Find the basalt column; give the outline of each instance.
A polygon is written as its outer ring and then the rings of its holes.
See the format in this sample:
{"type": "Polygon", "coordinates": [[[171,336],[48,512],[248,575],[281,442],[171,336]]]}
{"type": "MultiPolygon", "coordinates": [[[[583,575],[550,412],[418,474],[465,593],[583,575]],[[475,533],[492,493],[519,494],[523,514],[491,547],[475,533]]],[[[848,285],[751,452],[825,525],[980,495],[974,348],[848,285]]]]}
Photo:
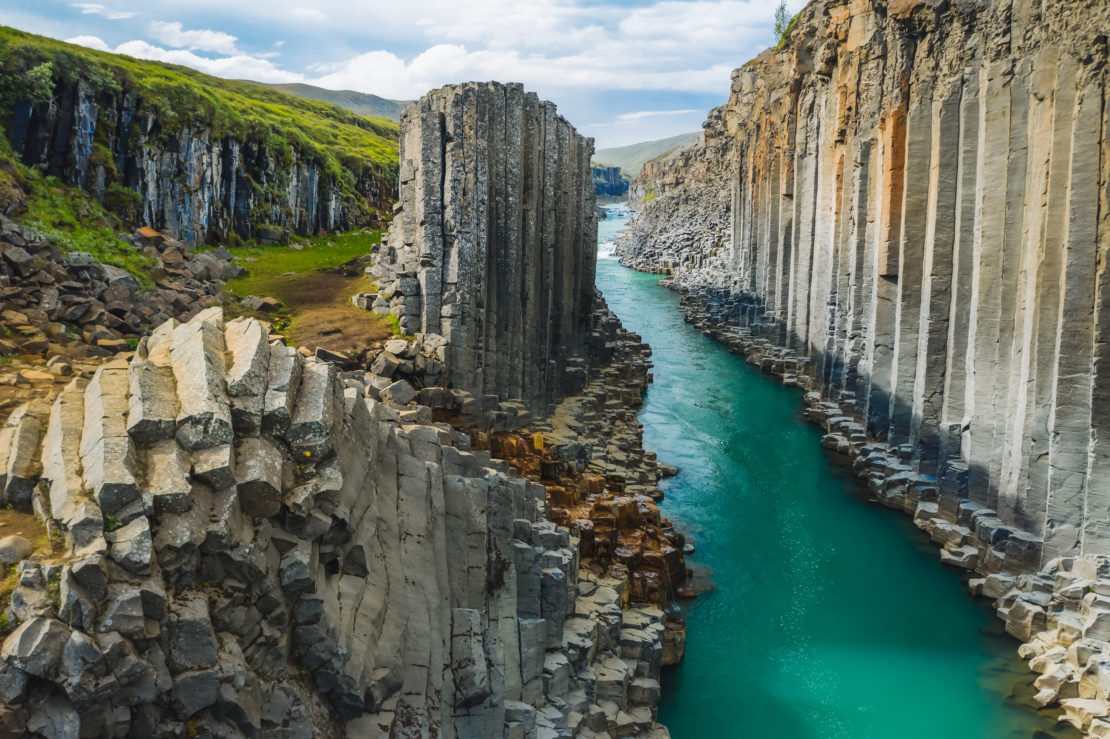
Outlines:
{"type": "Polygon", "coordinates": [[[627,265],[675,274],[671,284],[710,301],[744,329],[805,359],[807,383],[864,423],[870,439],[885,442],[943,516],[953,521],[987,517],[1002,527],[981,567],[1014,571],[1033,570],[1057,556],[1110,552],[1110,486],[1108,482],[1107,269],[1110,151],[1107,146],[1110,5],[1098,0],[1059,3],[991,2],[939,3],[916,0],[819,1],[805,7],[782,49],[769,50],[733,73],[730,101],[707,118],[704,145],[645,169],[634,188],[656,191],[617,249],[627,265]],[[706,193],[728,193],[728,206],[706,193]]]}
{"type": "Polygon", "coordinates": [[[407,332],[443,335],[452,385],[476,393],[523,399],[534,411],[543,409],[585,380],[584,357],[593,303],[596,260],[595,194],[590,166],[593,144],[556,113],[555,106],[513,84],[471,83],[437,89],[406,109],[401,121],[400,204],[376,267],[385,298],[407,332]]]}

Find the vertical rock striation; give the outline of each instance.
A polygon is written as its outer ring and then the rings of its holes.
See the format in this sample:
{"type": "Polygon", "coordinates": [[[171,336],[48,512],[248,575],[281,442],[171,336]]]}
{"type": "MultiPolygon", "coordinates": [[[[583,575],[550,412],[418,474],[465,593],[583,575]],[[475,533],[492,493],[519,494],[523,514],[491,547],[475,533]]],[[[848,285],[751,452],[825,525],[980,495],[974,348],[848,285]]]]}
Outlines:
{"type": "Polygon", "coordinates": [[[332,105],[307,101],[256,85],[214,78],[184,68],[123,58],[4,28],[0,30],[0,121],[11,154],[24,165],[89,193],[130,225],[149,225],[193,246],[239,238],[277,243],[291,235],[378,225],[394,197],[395,129],[387,120],[361,117],[332,105]]]}
{"type": "MultiPolygon", "coordinates": [[[[561,730],[666,737],[654,721],[665,628],[663,612],[651,605],[622,610],[637,592],[625,577],[579,569],[579,533],[555,525],[544,485],[521,476],[446,424],[432,424],[430,408],[381,400],[381,376],[347,371],[289,349],[254,318],[224,323],[220,308],[210,308],[183,325],[170,320],[141,342],[133,357],[105,363],[90,379],[76,378],[50,403],[30,403],[15,410],[0,434],[0,500],[44,518],[63,543],[62,562],[21,561],[5,623],[15,627],[0,646],[0,729],[58,736],[168,736],[200,731],[226,736],[532,737],[561,730]]],[[[458,407],[477,403],[469,394],[432,387],[425,394],[448,397],[458,407]]]]}
{"type": "Polygon", "coordinates": [[[850,454],[878,501],[906,510],[944,548],[943,561],[988,575],[972,587],[994,598],[1009,632],[1024,640],[1044,703],[1060,700],[1070,721],[1100,737],[1109,729],[1110,632],[1104,631],[1110,531],[1108,305],[1110,290],[1109,4],[1095,0],[1070,3],[824,0],[806,6],[783,50],[769,50],[733,73],[730,101],[708,117],[705,146],[644,172],[634,190],[657,189],[617,251],[629,266],[673,275],[670,283],[686,293],[690,318],[764,367],[807,389],[808,416],[826,427],[825,446],[850,454]]]}
{"type": "Polygon", "coordinates": [[[550,406],[555,399],[582,386],[595,292],[596,244],[595,196],[591,172],[592,140],[583,137],[546,102],[515,84],[473,83],[439,89],[407,108],[402,117],[399,182],[401,201],[376,266],[383,297],[405,331],[443,335],[452,385],[480,394],[522,399],[534,410],[550,406]]]}
{"type": "Polygon", "coordinates": [[[621,168],[614,166],[592,166],[591,171],[595,188],[595,192],[598,197],[618,197],[624,195],[628,192],[628,183],[622,175],[621,168]]]}
{"type": "Polygon", "coordinates": [[[1032,565],[1060,555],[1110,551],[1110,496],[1102,429],[1110,397],[1103,348],[1110,325],[1105,309],[1110,151],[1107,146],[1107,36],[1110,8],[1096,1],[1057,7],[1015,2],[946,4],[908,2],[816,2],[806,9],[784,51],[765,53],[734,73],[730,103],[709,116],[706,144],[649,176],[670,183],[645,209],[620,251],[630,265],[674,273],[677,285],[719,288],[731,296],[741,321],[808,360],[823,393],[866,419],[868,432],[900,450],[919,473],[954,482],[944,493],[996,511],[1003,522],[1035,536],[1040,550],[1032,565]]]}

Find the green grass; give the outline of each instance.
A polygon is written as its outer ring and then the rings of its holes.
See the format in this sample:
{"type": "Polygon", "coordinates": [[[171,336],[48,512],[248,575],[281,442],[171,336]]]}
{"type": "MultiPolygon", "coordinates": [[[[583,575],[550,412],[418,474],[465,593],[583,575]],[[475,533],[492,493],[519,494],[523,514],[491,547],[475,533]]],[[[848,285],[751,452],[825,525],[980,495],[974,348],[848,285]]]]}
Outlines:
{"type": "Polygon", "coordinates": [[[350,231],[341,235],[307,239],[308,247],[298,250],[283,246],[245,246],[234,249],[233,253],[250,273],[248,276],[232,279],[225,287],[237,296],[268,296],[289,272],[303,274],[339,266],[353,259],[370,253],[380,243],[382,231],[378,230],[350,231]]]}
{"type": "Polygon", "coordinates": [[[802,16],[804,11],[800,11],[793,16],[781,31],[775,49],[776,52],[781,51],[789,44],[791,34],[802,16]]]}
{"type": "MultiPolygon", "coordinates": [[[[320,165],[327,182],[334,183],[353,204],[362,201],[355,184],[368,180],[391,181],[397,172],[398,124],[387,119],[359,116],[333,104],[299,98],[267,87],[212,77],[187,68],[101,52],[0,26],[0,121],[10,121],[17,105],[47,100],[81,81],[101,110],[113,108],[122,94],[136,100],[135,121],[153,116],[152,144],[175,140],[185,126],[202,126],[215,138],[229,137],[266,149],[278,175],[265,184],[254,182],[258,212],[250,214],[255,226],[267,221],[270,202],[281,201],[293,160],[320,165]]],[[[100,261],[128,270],[145,289],[153,286],[149,273],[156,262],[116,235],[140,225],[141,195],[123,186],[113,153],[119,135],[114,117],[102,114],[95,131],[91,164],[103,166],[108,181],[100,202],[92,195],[18,163],[9,143],[10,130],[0,137],[0,204],[26,199],[28,211],[15,219],[51,239],[63,252],[87,251],[100,261]]],[[[294,261],[282,271],[305,271],[344,262],[363,246],[355,246],[350,237],[340,237],[335,252],[326,257],[317,249],[288,253],[294,261]]],[[[250,265],[253,273],[265,271],[265,262],[250,265]]],[[[239,237],[232,232],[228,244],[239,244],[239,237]]]]}
{"type": "MultiPolygon", "coordinates": [[[[264,144],[282,163],[291,163],[294,156],[301,161],[316,161],[351,194],[358,179],[367,174],[391,179],[397,172],[398,124],[385,118],[359,116],[333,104],[299,98],[264,86],[217,78],[183,67],[102,52],[0,26],[0,113],[9,113],[17,103],[43,95],[43,68],[47,62],[54,83],[84,81],[96,96],[107,98],[127,92],[138,97],[137,121],[152,113],[158,122],[151,136],[173,139],[185,125],[202,124],[216,137],[229,136],[264,144]]],[[[111,149],[113,122],[102,119],[97,128],[95,142],[106,155],[111,149]]],[[[112,164],[110,153],[105,164],[112,164]]]]}
{"type": "Polygon", "coordinates": [[[107,211],[89,195],[79,189],[65,186],[54,177],[39,178],[36,171],[20,167],[26,183],[27,212],[16,219],[24,225],[48,237],[64,252],[88,252],[101,262],[121,268],[133,275],[142,287],[149,288],[153,285],[149,272],[157,263],[131,244],[119,238],[117,232],[122,226],[117,216],[107,211]]]}

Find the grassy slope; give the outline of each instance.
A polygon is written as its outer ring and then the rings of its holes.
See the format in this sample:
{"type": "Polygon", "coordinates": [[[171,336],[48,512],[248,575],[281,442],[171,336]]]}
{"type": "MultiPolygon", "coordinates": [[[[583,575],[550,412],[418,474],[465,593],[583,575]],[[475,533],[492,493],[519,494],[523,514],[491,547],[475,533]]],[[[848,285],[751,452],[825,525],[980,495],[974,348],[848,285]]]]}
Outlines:
{"type": "Polygon", "coordinates": [[[188,68],[97,51],[0,26],[0,114],[5,114],[18,96],[17,82],[32,68],[43,61],[53,62],[55,79],[62,75],[84,79],[99,91],[129,90],[140,94],[144,111],[156,114],[160,130],[172,134],[187,124],[201,124],[218,136],[228,135],[243,138],[263,138],[278,151],[294,146],[304,154],[315,157],[331,171],[347,180],[370,169],[390,178],[396,173],[398,125],[392,120],[362,117],[333,104],[296,97],[265,86],[213,77],[188,68]]]}
{"type": "Polygon", "coordinates": [[[623,176],[630,179],[638,175],[644,163],[679,148],[690,145],[700,140],[701,132],[693,132],[668,138],[625,146],[599,150],[595,152],[593,159],[595,163],[621,167],[623,176]]]}

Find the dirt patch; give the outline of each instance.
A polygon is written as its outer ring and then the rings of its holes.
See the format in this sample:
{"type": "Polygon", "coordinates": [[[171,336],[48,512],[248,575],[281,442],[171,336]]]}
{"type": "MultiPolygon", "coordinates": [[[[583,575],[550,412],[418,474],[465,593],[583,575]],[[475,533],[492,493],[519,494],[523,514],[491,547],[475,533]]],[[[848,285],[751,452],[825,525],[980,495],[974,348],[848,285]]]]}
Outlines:
{"type": "Polygon", "coordinates": [[[40,399],[50,403],[63,388],[77,376],[89,378],[104,360],[92,358],[76,360],[63,360],[63,364],[69,366],[64,375],[51,372],[47,361],[41,357],[25,356],[21,358],[0,363],[0,424],[19,406],[26,402],[40,399]]]}
{"type": "Polygon", "coordinates": [[[49,551],[50,541],[46,528],[41,521],[31,514],[22,513],[11,509],[0,509],[0,538],[16,535],[22,536],[35,544],[37,554],[40,549],[49,551]]]}
{"type": "Polygon", "coordinates": [[[337,269],[272,278],[270,295],[282,302],[291,321],[285,332],[297,346],[304,346],[310,349],[322,348],[346,354],[357,354],[377,342],[390,338],[392,334],[387,322],[378,314],[360,309],[351,304],[351,297],[357,293],[371,289],[372,285],[365,277],[350,276],[337,269]]]}
{"type": "MultiPolygon", "coordinates": [[[[0,539],[14,535],[22,536],[31,542],[35,549],[30,558],[39,561],[51,558],[57,553],[54,541],[50,537],[44,524],[33,515],[23,513],[10,509],[0,509],[0,539]]],[[[6,636],[17,624],[9,622],[4,612],[14,590],[18,583],[16,567],[6,567],[0,564],[0,639],[6,636]]]]}

